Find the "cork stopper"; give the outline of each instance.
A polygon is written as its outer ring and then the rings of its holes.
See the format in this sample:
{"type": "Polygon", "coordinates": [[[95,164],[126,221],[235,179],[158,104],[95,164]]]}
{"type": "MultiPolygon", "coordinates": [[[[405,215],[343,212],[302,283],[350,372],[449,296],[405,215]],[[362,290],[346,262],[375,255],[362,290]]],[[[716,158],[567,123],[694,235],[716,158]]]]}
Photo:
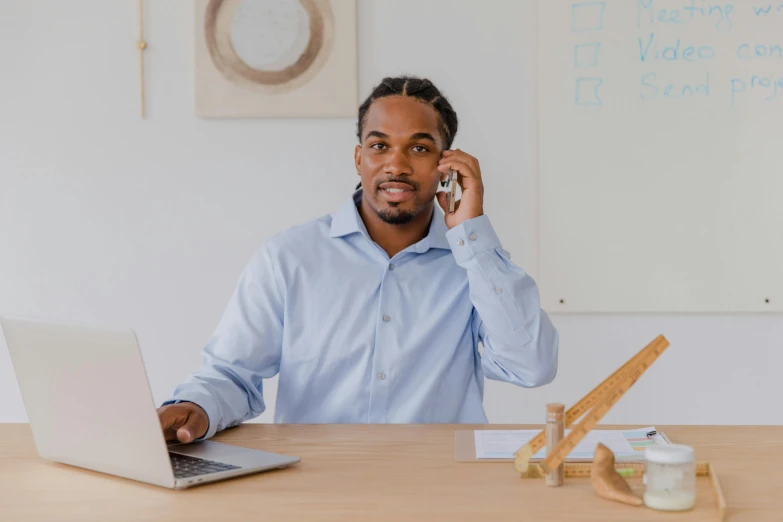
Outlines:
{"type": "Polygon", "coordinates": [[[547,421],[558,421],[564,417],[565,405],[560,403],[550,403],[546,405],[547,421]]]}

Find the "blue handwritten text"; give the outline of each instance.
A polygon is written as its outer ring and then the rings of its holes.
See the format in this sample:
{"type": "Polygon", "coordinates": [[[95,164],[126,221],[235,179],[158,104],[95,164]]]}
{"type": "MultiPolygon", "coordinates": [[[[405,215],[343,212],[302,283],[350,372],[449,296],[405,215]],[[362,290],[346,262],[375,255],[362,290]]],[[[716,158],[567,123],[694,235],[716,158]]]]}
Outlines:
{"type": "Polygon", "coordinates": [[[637,27],[642,28],[643,21],[651,25],[656,23],[671,24],[684,24],[699,19],[715,20],[715,28],[720,31],[727,32],[731,31],[733,24],[731,16],[734,11],[734,5],[730,3],[720,4],[707,3],[703,0],[691,0],[681,7],[670,9],[657,8],[654,0],[637,0],[637,27]]]}
{"type": "Polygon", "coordinates": [[[706,79],[704,83],[677,84],[664,82],[659,84],[657,73],[653,72],[642,76],[641,81],[642,87],[644,91],[639,95],[642,99],[647,100],[659,97],[668,98],[684,98],[688,97],[693,98],[699,96],[707,97],[710,96],[710,76],[707,72],[706,79]]]}
{"type": "Polygon", "coordinates": [[[736,55],[742,59],[767,58],[779,58],[783,59],[783,47],[776,45],[760,44],[753,47],[746,43],[745,43],[738,46],[736,55]]]}
{"type": "Polygon", "coordinates": [[[641,62],[647,61],[651,58],[655,60],[662,59],[668,61],[683,61],[692,62],[704,60],[709,60],[715,57],[715,49],[710,46],[698,46],[688,45],[681,49],[681,42],[679,37],[674,45],[665,47],[661,50],[655,39],[655,34],[651,33],[649,38],[645,43],[640,37],[638,40],[641,62]]]}
{"type": "Polygon", "coordinates": [[[776,7],[776,9],[774,5],[770,4],[764,7],[753,6],[753,9],[756,16],[765,16],[771,14],[772,11],[779,12],[783,11],[783,3],[782,3],[776,7]]]}
{"type": "Polygon", "coordinates": [[[783,90],[783,78],[776,79],[772,76],[762,76],[754,75],[749,79],[733,78],[731,81],[731,107],[734,108],[738,95],[744,93],[761,92],[766,95],[765,100],[770,101],[777,99],[779,91],[783,90]]]}

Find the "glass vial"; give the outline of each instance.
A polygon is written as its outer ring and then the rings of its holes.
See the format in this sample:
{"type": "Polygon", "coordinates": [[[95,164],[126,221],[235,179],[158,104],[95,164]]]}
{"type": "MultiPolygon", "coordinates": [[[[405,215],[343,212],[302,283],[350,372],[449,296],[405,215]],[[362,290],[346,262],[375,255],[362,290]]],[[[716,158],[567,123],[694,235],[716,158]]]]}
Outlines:
{"type": "Polygon", "coordinates": [[[682,511],[694,508],[696,496],[696,470],[693,449],[689,446],[677,444],[670,445],[656,445],[648,447],[645,451],[644,500],[645,505],[654,509],[668,511],[682,511]]]}
{"type": "MultiPolygon", "coordinates": [[[[546,451],[548,455],[563,438],[565,425],[564,414],[565,405],[558,403],[551,403],[546,405],[547,414],[546,433],[546,451]]],[[[564,464],[562,463],[554,471],[546,475],[545,480],[547,486],[559,486],[563,484],[564,480],[564,464]]]]}

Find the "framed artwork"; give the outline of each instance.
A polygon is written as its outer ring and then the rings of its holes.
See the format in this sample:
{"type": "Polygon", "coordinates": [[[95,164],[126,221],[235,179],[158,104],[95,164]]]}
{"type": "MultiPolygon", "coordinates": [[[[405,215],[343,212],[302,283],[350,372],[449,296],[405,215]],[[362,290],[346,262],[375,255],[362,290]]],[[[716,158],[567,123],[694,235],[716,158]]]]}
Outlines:
{"type": "Polygon", "coordinates": [[[357,93],[356,0],[196,0],[195,102],[197,116],[208,118],[301,117],[354,117],[358,108],[357,93]]]}

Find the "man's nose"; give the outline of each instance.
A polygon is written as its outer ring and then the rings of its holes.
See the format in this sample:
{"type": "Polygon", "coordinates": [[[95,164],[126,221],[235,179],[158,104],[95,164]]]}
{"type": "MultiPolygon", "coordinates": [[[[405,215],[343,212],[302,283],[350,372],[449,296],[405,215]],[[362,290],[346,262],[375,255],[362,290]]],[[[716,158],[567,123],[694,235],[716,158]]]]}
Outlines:
{"type": "Polygon", "coordinates": [[[412,171],[411,165],[407,154],[400,150],[396,150],[391,152],[387,157],[387,161],[384,168],[385,173],[388,174],[397,176],[410,175],[412,171]]]}

